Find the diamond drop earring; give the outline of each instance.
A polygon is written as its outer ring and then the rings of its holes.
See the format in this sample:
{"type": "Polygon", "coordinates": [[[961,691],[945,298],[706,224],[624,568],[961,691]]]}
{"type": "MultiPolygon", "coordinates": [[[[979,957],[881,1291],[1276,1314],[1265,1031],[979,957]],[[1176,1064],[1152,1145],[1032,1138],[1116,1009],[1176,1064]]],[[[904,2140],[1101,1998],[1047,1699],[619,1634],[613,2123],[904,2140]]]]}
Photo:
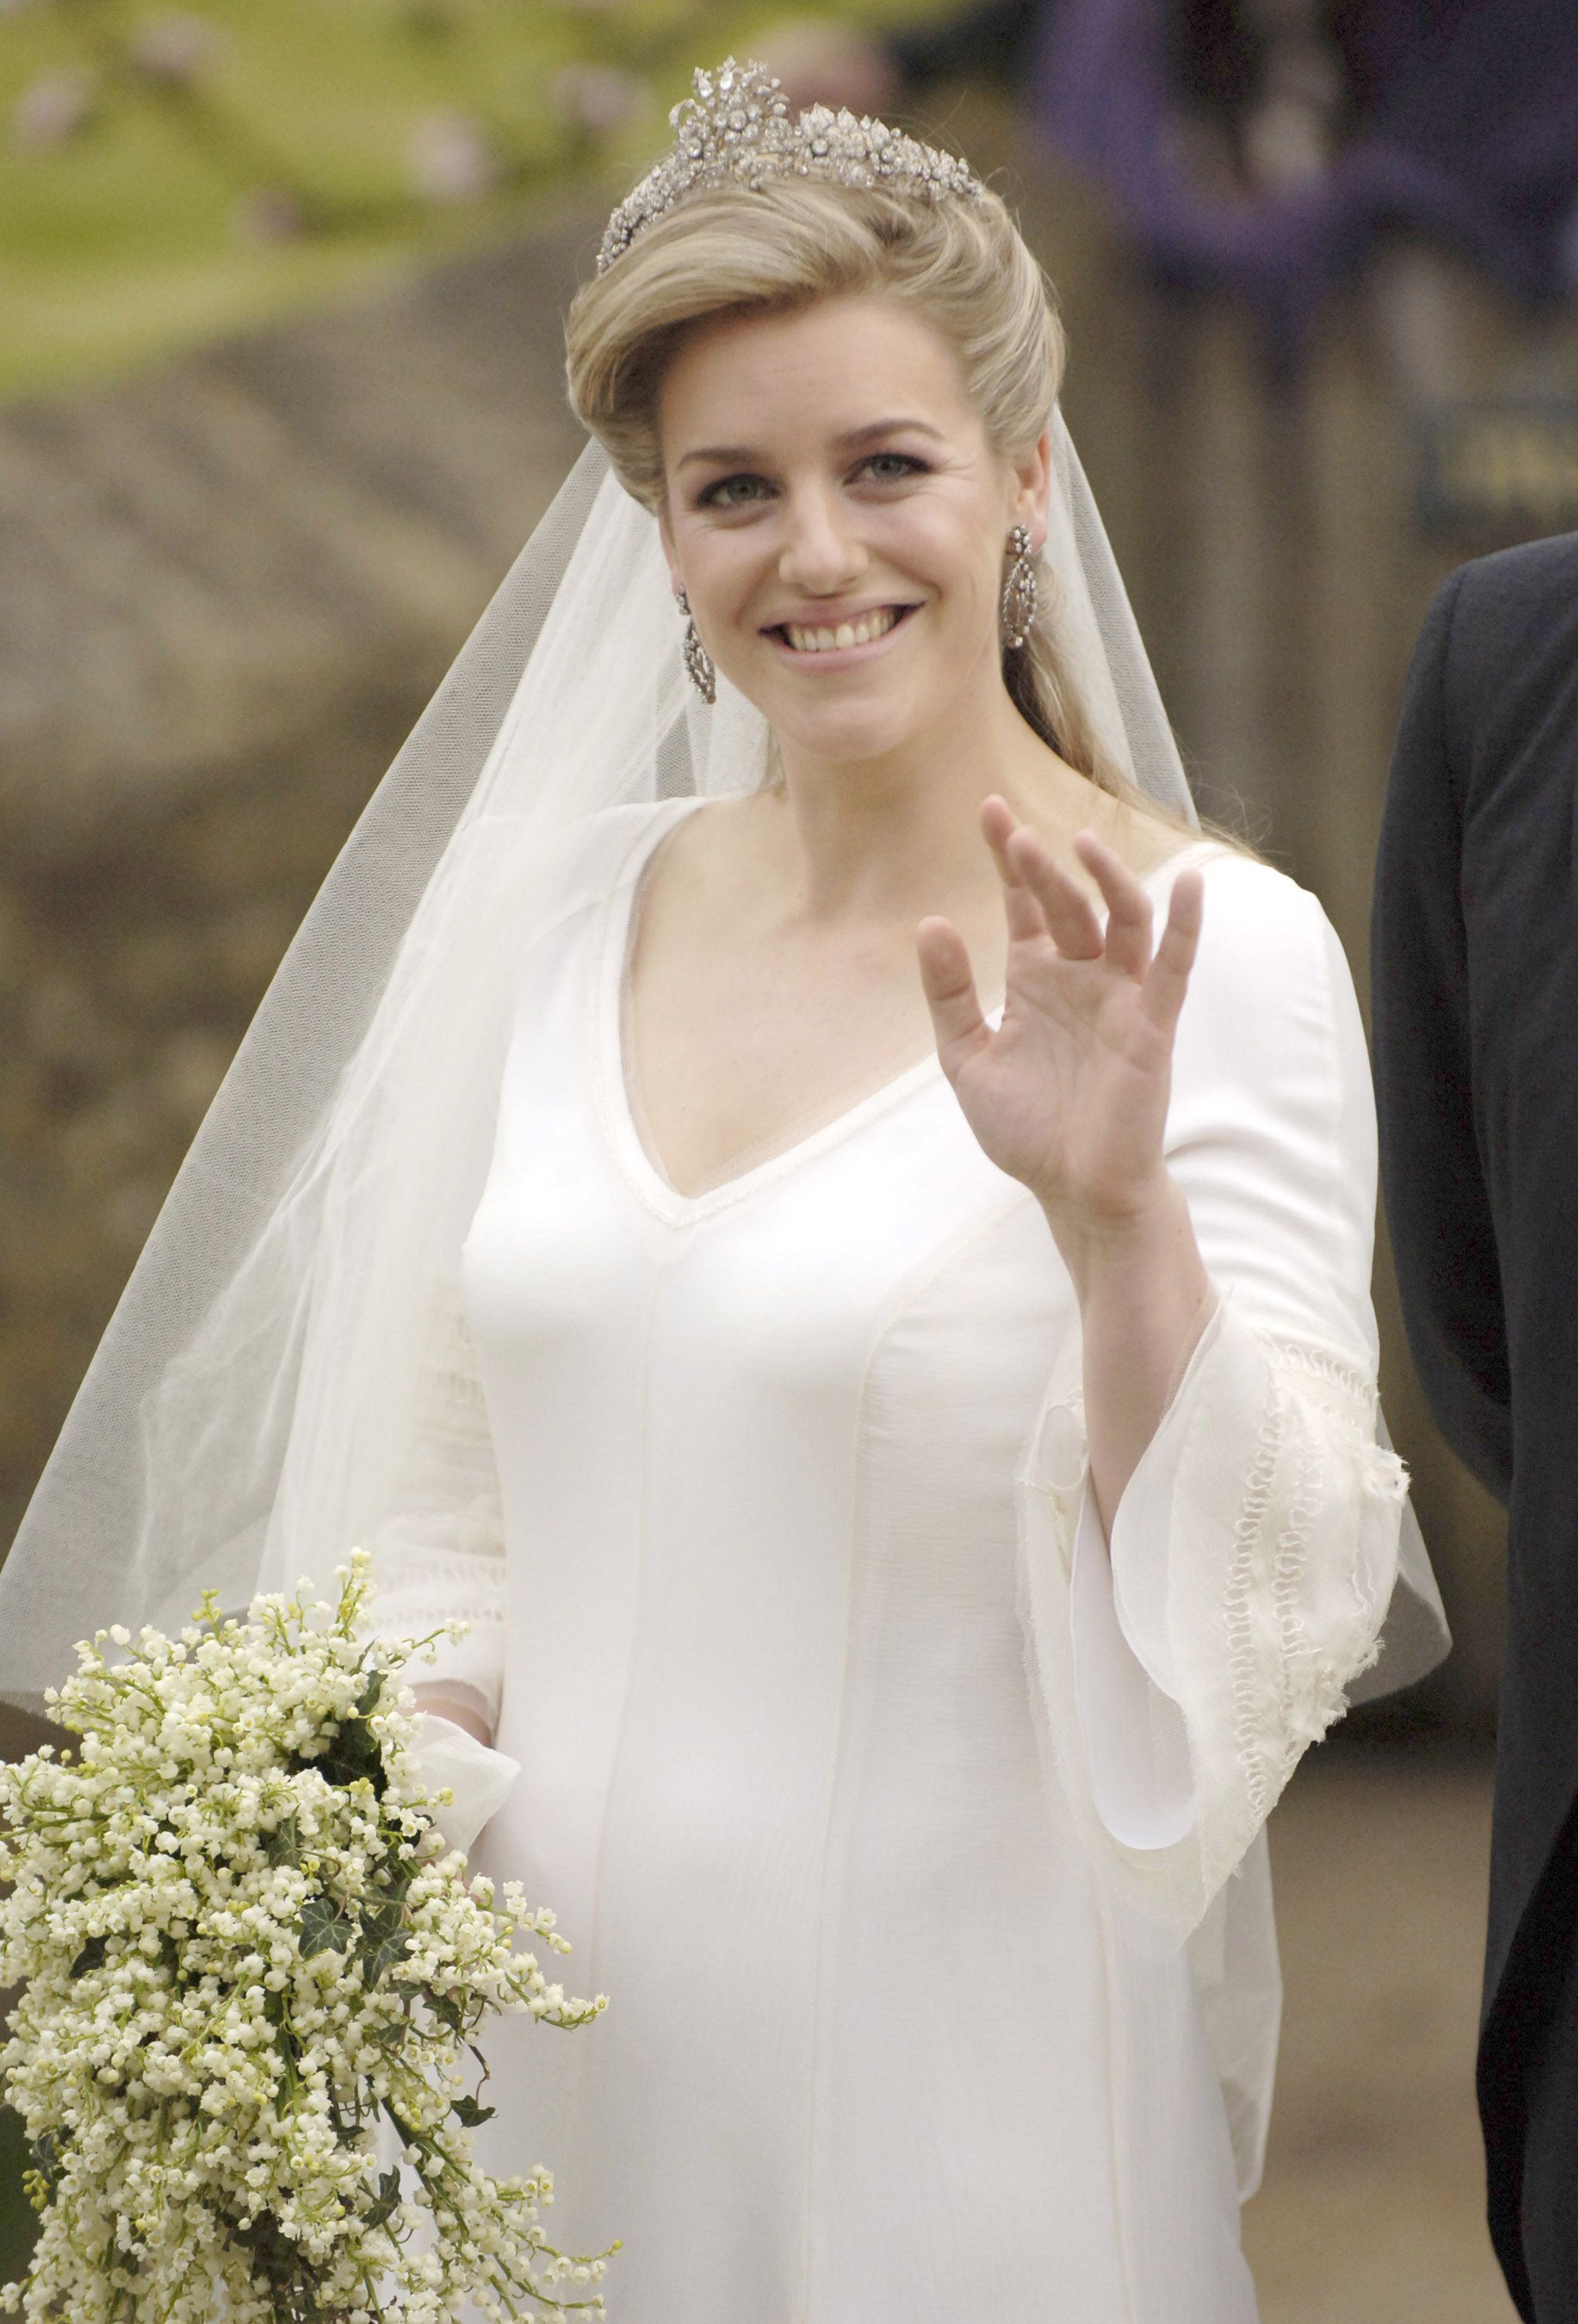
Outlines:
{"type": "Polygon", "coordinates": [[[1037,611],[1038,584],[1029,530],[1021,522],[1014,526],[1009,537],[1008,552],[1013,560],[1005,579],[1001,604],[1003,642],[1007,650],[1021,650],[1026,644],[1037,611]]]}
{"type": "Polygon", "coordinates": [[[676,593],[676,602],[687,622],[682,645],[683,659],[687,671],[697,690],[707,705],[714,706],[716,700],[715,667],[701,640],[689,606],[686,590],[682,585],[676,593]]]}

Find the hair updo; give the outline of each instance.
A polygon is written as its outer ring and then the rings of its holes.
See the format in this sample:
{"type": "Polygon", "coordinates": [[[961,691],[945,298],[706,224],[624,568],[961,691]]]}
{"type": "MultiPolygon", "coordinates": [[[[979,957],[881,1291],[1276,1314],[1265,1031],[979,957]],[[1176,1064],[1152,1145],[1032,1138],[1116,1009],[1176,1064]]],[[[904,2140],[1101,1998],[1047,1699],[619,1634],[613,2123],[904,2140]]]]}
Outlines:
{"type": "MultiPolygon", "coordinates": [[[[1029,455],[1045,427],[1062,380],[1066,344],[1049,286],[1001,198],[992,192],[938,200],[789,176],[757,188],[716,188],[686,197],[644,229],[628,250],[580,290],[569,311],[567,337],[569,399],[585,426],[603,445],[623,485],[656,513],[664,492],[656,407],[665,367],[687,330],[727,316],[785,312],[828,298],[879,292],[915,307],[956,350],[967,392],[995,452],[1014,464],[1029,455]]],[[[1004,682],[1021,715],[1067,761],[1107,790],[1133,800],[1137,788],[1102,748],[1057,647],[1056,576],[1041,565],[1041,604],[1026,648],[1003,654],[1004,682]]]]}

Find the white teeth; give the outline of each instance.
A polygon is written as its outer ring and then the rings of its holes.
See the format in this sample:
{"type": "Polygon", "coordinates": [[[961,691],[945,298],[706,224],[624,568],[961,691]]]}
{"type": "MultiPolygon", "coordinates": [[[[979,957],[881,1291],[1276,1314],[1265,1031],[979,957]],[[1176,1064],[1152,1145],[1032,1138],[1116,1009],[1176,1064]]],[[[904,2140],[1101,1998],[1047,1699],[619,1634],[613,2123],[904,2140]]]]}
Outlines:
{"type": "Polygon", "coordinates": [[[802,628],[793,624],[785,624],[785,632],[793,650],[807,653],[840,650],[868,643],[887,633],[899,620],[899,608],[886,607],[852,622],[844,622],[833,628],[802,628]]]}

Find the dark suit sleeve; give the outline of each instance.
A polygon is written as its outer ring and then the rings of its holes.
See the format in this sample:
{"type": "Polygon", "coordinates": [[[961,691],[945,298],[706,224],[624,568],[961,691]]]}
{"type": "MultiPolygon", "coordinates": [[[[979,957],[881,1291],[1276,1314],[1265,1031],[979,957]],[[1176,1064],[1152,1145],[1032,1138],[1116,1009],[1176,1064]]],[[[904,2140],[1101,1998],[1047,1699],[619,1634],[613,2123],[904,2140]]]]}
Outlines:
{"type": "Polygon", "coordinates": [[[1461,893],[1464,770],[1454,764],[1448,684],[1453,623],[1465,576],[1460,572],[1442,589],[1427,618],[1410,669],[1383,818],[1373,915],[1373,1033],[1383,1192],[1410,1348],[1429,1406],[1448,1443],[1481,1481],[1505,1503],[1511,1472],[1508,1351],[1496,1236],[1483,1176],[1472,1104],[1469,986],[1461,893]]]}

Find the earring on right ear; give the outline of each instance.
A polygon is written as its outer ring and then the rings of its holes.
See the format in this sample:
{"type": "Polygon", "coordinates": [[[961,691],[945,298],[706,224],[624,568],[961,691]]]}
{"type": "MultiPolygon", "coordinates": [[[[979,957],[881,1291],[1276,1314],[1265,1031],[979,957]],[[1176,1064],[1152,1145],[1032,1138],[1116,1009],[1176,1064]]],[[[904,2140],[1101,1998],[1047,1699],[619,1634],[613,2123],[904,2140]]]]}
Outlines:
{"type": "Polygon", "coordinates": [[[1029,530],[1020,522],[1013,527],[1009,537],[1007,552],[1013,559],[1005,579],[1001,604],[1003,642],[1006,650],[1017,650],[1025,647],[1036,615],[1038,597],[1038,580],[1029,530]]]}
{"type": "Polygon", "coordinates": [[[682,585],[676,592],[676,602],[687,622],[682,645],[683,659],[687,674],[699,695],[709,706],[715,704],[715,668],[702,641],[690,609],[686,590],[682,585]]]}

